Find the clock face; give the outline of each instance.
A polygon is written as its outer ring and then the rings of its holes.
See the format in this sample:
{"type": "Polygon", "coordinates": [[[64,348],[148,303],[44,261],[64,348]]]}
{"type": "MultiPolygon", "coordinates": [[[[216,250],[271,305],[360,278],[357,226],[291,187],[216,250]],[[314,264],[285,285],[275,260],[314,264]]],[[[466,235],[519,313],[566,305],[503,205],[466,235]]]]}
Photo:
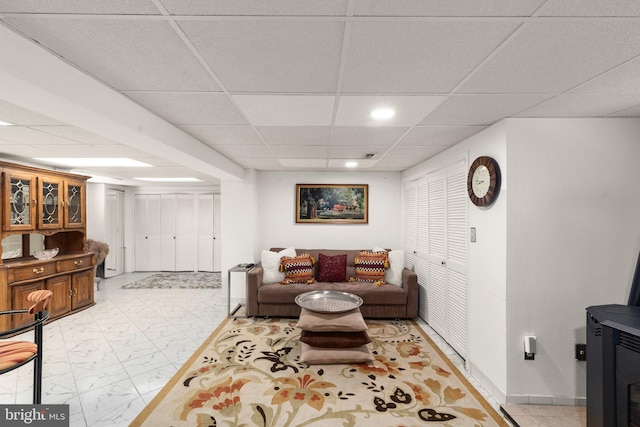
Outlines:
{"type": "Polygon", "coordinates": [[[490,186],[490,174],[488,169],[485,165],[481,165],[473,172],[472,183],[472,190],[476,197],[481,198],[485,197],[489,190],[490,186]]]}
{"type": "Polygon", "coordinates": [[[477,158],[472,164],[469,170],[467,181],[468,194],[472,202],[478,206],[489,206],[495,199],[499,192],[501,179],[499,166],[493,158],[485,156],[477,158]]]}

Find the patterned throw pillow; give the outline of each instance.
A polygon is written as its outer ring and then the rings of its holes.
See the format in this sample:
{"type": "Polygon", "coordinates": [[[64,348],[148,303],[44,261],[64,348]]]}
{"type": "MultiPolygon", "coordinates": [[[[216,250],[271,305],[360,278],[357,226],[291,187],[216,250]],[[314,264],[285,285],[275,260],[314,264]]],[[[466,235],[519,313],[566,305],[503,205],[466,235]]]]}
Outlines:
{"type": "Polygon", "coordinates": [[[356,274],[355,281],[364,282],[370,282],[378,286],[384,285],[385,275],[385,271],[389,266],[388,256],[387,252],[361,251],[355,260],[355,272],[356,274]]]}
{"type": "Polygon", "coordinates": [[[346,273],[347,255],[345,254],[330,256],[320,253],[318,257],[318,281],[323,282],[346,282],[346,273]]]}
{"type": "Polygon", "coordinates": [[[313,269],[313,265],[315,261],[308,253],[304,253],[294,257],[289,257],[285,256],[281,258],[280,269],[285,275],[285,279],[280,284],[301,283],[305,283],[310,284],[314,283],[313,269]]]}

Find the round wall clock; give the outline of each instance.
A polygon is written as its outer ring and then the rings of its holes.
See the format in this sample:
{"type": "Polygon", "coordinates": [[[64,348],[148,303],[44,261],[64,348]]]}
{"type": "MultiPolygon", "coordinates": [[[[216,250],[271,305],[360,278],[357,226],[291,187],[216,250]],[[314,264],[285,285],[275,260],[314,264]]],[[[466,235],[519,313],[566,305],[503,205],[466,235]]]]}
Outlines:
{"type": "Polygon", "coordinates": [[[474,160],[468,172],[467,184],[468,194],[472,202],[478,206],[488,206],[497,198],[500,188],[501,180],[501,176],[498,163],[492,158],[487,156],[481,156],[474,160]]]}

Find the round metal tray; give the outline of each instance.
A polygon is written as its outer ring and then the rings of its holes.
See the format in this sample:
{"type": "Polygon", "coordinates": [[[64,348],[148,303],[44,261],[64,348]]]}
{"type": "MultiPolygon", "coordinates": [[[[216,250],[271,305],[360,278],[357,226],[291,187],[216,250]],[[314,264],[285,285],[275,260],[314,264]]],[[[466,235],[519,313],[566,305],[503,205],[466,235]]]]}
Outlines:
{"type": "Polygon", "coordinates": [[[324,290],[326,291],[314,291],[308,292],[298,295],[295,299],[296,304],[305,309],[321,313],[337,313],[349,311],[359,307],[363,304],[362,298],[356,295],[346,292],[324,290]]]}

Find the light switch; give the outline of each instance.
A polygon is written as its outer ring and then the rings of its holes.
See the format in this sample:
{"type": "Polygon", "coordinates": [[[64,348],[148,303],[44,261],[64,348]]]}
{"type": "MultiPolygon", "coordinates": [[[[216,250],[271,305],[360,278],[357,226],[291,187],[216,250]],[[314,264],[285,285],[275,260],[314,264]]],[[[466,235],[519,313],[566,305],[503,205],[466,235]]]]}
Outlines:
{"type": "Polygon", "coordinates": [[[472,242],[476,242],[476,229],[475,227],[471,227],[470,230],[470,241],[472,242]]]}

